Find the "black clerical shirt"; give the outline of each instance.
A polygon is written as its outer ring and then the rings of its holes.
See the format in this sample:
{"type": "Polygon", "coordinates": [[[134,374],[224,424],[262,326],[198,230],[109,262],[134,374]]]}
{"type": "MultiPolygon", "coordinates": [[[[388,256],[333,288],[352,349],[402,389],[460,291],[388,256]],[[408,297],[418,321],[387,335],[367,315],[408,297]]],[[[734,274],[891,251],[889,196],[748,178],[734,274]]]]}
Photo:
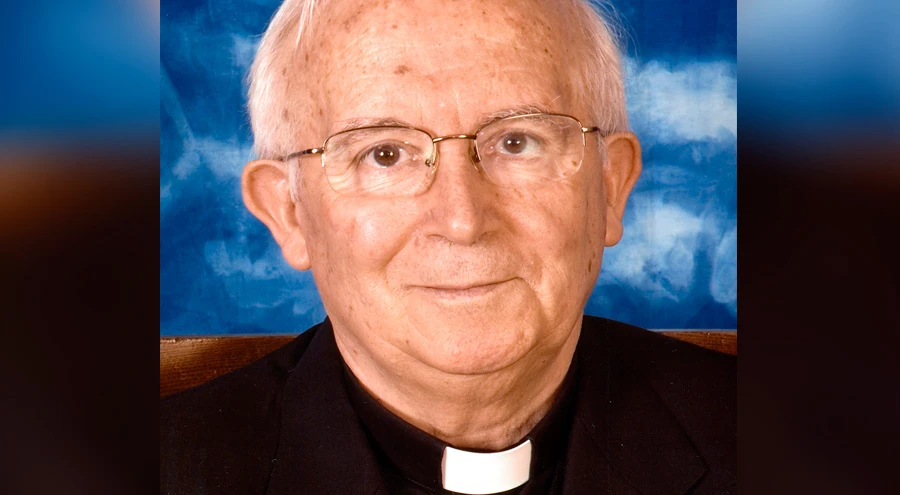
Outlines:
{"type": "MultiPolygon", "coordinates": [[[[344,379],[351,402],[361,421],[382,471],[389,493],[407,495],[419,494],[440,495],[455,493],[442,488],[441,464],[445,449],[449,444],[428,434],[403,420],[388,410],[366,392],[349,369],[344,365],[344,379]]],[[[532,451],[529,481],[519,487],[500,493],[512,495],[553,495],[561,493],[563,469],[567,442],[572,423],[576,397],[577,361],[573,361],[551,407],[545,416],[519,444],[528,439],[532,444],[532,451]]]]}
{"type": "MultiPolygon", "coordinates": [[[[351,391],[330,322],[326,320],[267,357],[194,389],[167,397],[160,403],[160,493],[239,495],[262,492],[268,495],[441,493],[439,453],[444,444],[398,420],[360,391],[351,391]]],[[[720,354],[615,321],[585,316],[573,364],[556,404],[530,435],[534,446],[530,478],[518,493],[650,495],[660,494],[721,495],[735,492],[736,470],[735,357],[720,354]]]]}

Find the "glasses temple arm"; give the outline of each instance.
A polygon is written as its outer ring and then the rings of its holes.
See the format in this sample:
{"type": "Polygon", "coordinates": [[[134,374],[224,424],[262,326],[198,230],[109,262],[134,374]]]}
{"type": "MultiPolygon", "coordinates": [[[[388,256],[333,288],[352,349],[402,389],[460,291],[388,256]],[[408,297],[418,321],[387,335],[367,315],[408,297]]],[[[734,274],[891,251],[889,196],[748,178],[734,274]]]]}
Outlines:
{"type": "Polygon", "coordinates": [[[281,161],[287,161],[292,159],[298,157],[315,154],[320,154],[324,152],[324,148],[311,148],[308,149],[289,154],[282,158],[281,161]]]}

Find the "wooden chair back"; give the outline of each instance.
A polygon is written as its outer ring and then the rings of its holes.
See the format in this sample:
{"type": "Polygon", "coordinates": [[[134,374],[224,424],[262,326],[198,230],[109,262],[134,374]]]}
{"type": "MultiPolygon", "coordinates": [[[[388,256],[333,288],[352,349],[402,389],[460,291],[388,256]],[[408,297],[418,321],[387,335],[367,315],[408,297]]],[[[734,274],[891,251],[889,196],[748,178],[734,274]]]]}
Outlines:
{"type": "MultiPolygon", "coordinates": [[[[290,342],[296,336],[292,335],[264,335],[256,336],[175,337],[177,338],[160,338],[160,397],[196,386],[228,372],[251,363],[290,342]]],[[[732,331],[667,331],[661,333],[714,350],[734,355],[737,353],[737,333],[732,331]]]]}

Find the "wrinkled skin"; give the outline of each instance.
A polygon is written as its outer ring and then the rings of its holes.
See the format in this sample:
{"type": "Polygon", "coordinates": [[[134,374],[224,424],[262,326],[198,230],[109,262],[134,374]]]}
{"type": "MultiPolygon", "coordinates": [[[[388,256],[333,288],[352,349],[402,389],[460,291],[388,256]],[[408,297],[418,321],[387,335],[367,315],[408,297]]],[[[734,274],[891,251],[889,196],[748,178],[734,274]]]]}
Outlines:
{"type": "MultiPolygon", "coordinates": [[[[639,170],[639,148],[633,136],[626,133],[606,138],[610,161],[603,164],[596,135],[588,134],[584,162],[579,172],[562,181],[503,188],[490,183],[470,159],[471,141],[453,140],[439,143],[440,167],[430,190],[412,198],[375,199],[340,196],[330,187],[316,158],[303,161],[297,203],[290,202],[283,165],[269,162],[250,163],[244,177],[248,206],[271,227],[289,262],[299,269],[311,268],[345,360],[366,388],[405,420],[458,445],[500,448],[519,439],[545,412],[570,363],[579,334],[583,308],[598,277],[604,246],[615,244],[621,235],[622,207],[639,170]]],[[[356,2],[337,1],[323,6],[302,70],[319,112],[298,138],[298,149],[320,145],[328,135],[370,119],[395,119],[438,135],[472,133],[490,114],[525,106],[571,115],[590,125],[588,106],[569,82],[566,27],[542,2],[382,2],[359,7],[356,2]]]]}

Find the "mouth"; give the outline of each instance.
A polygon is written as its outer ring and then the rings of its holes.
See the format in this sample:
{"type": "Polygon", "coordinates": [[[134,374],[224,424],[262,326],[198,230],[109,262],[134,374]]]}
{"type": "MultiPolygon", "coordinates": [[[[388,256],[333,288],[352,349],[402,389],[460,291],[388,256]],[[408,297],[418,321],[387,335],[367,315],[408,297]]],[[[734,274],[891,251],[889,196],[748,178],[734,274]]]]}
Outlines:
{"type": "Polygon", "coordinates": [[[465,298],[473,298],[487,295],[500,289],[515,279],[511,278],[503,280],[487,282],[466,283],[454,284],[439,284],[433,285],[411,286],[413,289],[418,290],[435,297],[452,299],[465,298]]]}

